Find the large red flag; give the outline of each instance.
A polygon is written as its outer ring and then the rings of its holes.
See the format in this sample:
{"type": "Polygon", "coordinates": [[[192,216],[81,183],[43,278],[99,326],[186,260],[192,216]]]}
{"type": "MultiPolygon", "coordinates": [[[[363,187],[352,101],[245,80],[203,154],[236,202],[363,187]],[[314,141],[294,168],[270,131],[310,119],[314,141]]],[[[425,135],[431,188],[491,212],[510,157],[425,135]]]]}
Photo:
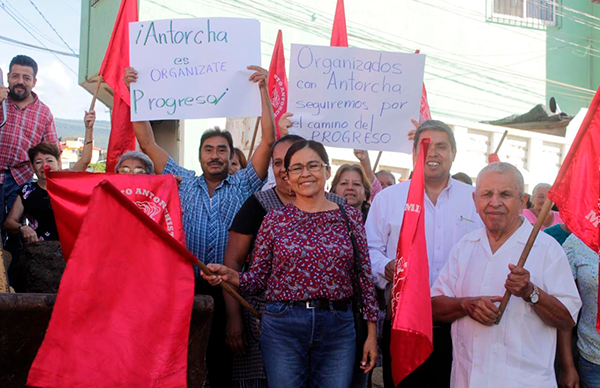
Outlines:
{"type": "Polygon", "coordinates": [[[392,366],[392,376],[396,385],[426,360],[433,350],[432,315],[430,290],[429,285],[429,267],[427,255],[424,222],[424,164],[430,140],[424,138],[421,144],[417,162],[411,180],[396,254],[395,273],[392,291],[392,325],[390,349],[392,366]]]}
{"type": "Polygon", "coordinates": [[[122,0],[104,59],[99,72],[103,79],[113,90],[113,107],[111,119],[111,131],[107,153],[106,172],[113,172],[118,161],[122,154],[135,148],[135,138],[130,116],[130,95],[123,81],[124,69],[129,66],[129,22],[138,22],[138,7],[137,0],[122,0]]]}
{"type": "Polygon", "coordinates": [[[184,245],[185,239],[180,215],[181,209],[176,180],[170,175],[152,176],[151,180],[145,175],[108,174],[77,172],[48,172],[46,172],[48,191],[50,197],[65,260],[69,259],[88,209],[93,190],[101,181],[106,180],[112,183],[151,218],[184,245]]]}
{"type": "MultiPolygon", "coordinates": [[[[111,388],[116,387],[186,387],[188,340],[194,290],[194,278],[191,261],[176,248],[179,243],[108,182],[102,182],[94,191],[75,246],[62,278],[52,316],[43,342],[30,370],[27,385],[50,388],[77,387],[111,388]]],[[[177,196],[177,191],[174,187],[170,195],[177,196]]],[[[158,177],[144,176],[147,181],[158,177]]]]}
{"type": "MultiPolygon", "coordinates": [[[[600,234],[599,229],[600,217],[600,87],[593,100],[558,174],[556,179],[548,194],[549,198],[557,204],[561,218],[571,231],[594,251],[599,252],[600,244],[600,234]]],[[[596,326],[600,333],[600,316],[598,316],[596,326]]],[[[600,287],[598,302],[600,312],[600,287]]]]}
{"type": "MultiPolygon", "coordinates": [[[[287,111],[287,97],[288,83],[285,66],[284,48],[282,38],[282,31],[279,30],[273,52],[273,54],[269,69],[268,88],[270,97],[274,112],[275,120],[277,124],[281,116],[281,115],[287,111]]],[[[281,136],[279,128],[276,124],[276,136],[278,140],[281,136]]]]}
{"type": "Polygon", "coordinates": [[[348,41],[346,25],[345,13],[344,8],[344,4],[343,0],[338,0],[337,2],[333,25],[330,46],[344,47],[348,47],[348,41]]]}

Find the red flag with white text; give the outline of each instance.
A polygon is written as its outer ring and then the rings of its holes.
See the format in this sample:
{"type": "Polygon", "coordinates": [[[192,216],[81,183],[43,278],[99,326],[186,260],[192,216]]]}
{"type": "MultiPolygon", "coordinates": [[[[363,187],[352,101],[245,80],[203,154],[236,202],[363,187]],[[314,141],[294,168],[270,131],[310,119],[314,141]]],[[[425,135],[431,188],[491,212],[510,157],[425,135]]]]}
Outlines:
{"type": "MultiPolygon", "coordinates": [[[[599,88],[589,107],[586,115],[556,178],[547,196],[557,205],[562,220],[574,234],[593,250],[600,253],[600,232],[599,228],[600,220],[600,88],[599,88]]],[[[600,317],[598,315],[596,325],[597,330],[600,334],[600,317]]],[[[600,287],[599,289],[598,307],[600,312],[600,287]]]]}
{"type": "Polygon", "coordinates": [[[393,381],[396,385],[426,360],[433,350],[432,315],[430,290],[429,285],[429,266],[427,254],[425,233],[424,194],[425,190],[424,179],[424,169],[425,159],[429,145],[429,139],[422,139],[417,162],[411,180],[396,254],[395,271],[391,296],[392,318],[392,323],[390,349],[393,381]]]}
{"type": "MultiPolygon", "coordinates": [[[[110,183],[103,181],[94,189],[74,248],[62,278],[50,322],[42,344],[29,371],[27,385],[46,388],[85,387],[105,388],[130,387],[183,388],[187,386],[187,364],[189,331],[194,292],[193,261],[180,253],[180,243],[159,226],[140,208],[110,183]]],[[[157,180],[155,176],[139,176],[135,177],[150,181],[157,180]]],[[[172,185],[170,196],[178,197],[177,187],[172,185]]],[[[137,178],[136,185],[145,186],[137,178]]],[[[173,217],[181,222],[179,214],[173,217]]]]}
{"type": "Polygon", "coordinates": [[[176,179],[171,175],[152,175],[108,174],[64,171],[60,172],[47,171],[46,175],[47,179],[47,189],[50,197],[65,261],[69,259],[77,238],[80,233],[81,226],[87,213],[93,190],[101,181],[106,180],[115,185],[128,198],[144,211],[148,216],[179,241],[185,245],[185,237],[181,221],[181,208],[176,179]]]}
{"type": "MultiPolygon", "coordinates": [[[[287,111],[288,83],[285,66],[284,48],[282,38],[282,31],[279,30],[273,52],[273,54],[269,69],[268,77],[268,88],[269,94],[273,108],[275,119],[275,123],[278,123],[281,115],[287,111]]],[[[281,136],[279,128],[276,124],[276,136],[278,140],[281,136]]]]}
{"type": "Polygon", "coordinates": [[[129,66],[129,23],[139,21],[137,0],[122,0],[119,9],[111,36],[99,73],[102,77],[105,83],[113,89],[113,107],[111,117],[111,130],[107,152],[106,171],[113,172],[118,161],[122,154],[131,150],[135,150],[135,138],[130,116],[130,96],[126,86],[123,81],[124,70],[129,66]]]}
{"type": "Polygon", "coordinates": [[[344,4],[343,0],[338,0],[337,2],[333,25],[331,37],[330,46],[343,47],[348,47],[348,41],[345,15],[344,4]]]}

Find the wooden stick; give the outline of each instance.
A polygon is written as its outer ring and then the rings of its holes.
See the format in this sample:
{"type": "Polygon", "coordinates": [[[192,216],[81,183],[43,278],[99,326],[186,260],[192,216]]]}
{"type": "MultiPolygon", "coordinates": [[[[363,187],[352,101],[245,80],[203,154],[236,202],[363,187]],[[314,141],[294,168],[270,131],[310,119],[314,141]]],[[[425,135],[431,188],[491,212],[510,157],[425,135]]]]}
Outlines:
{"type": "Polygon", "coordinates": [[[257,117],[253,135],[251,142],[251,144],[248,156],[248,161],[250,161],[254,148],[255,142],[257,135],[258,128],[260,121],[260,117],[257,117]]]}
{"type": "MultiPolygon", "coordinates": [[[[549,199],[547,198],[537,218],[536,222],[530,235],[523,250],[519,260],[516,267],[522,268],[526,261],[541,227],[552,207],[554,203],[549,199]]],[[[500,313],[495,323],[496,325],[499,324],[511,296],[510,292],[506,290],[501,303],[499,307],[500,313]]],[[[522,222],[528,222],[526,219],[522,222]]]]}
{"type": "Polygon", "coordinates": [[[496,149],[494,153],[497,155],[508,133],[508,130],[505,130],[503,135],[499,143],[496,148],[496,149]]]}
{"type": "MultiPolygon", "coordinates": [[[[222,282],[218,284],[227,292],[237,301],[253,315],[260,320],[261,316],[259,312],[252,306],[238,293],[226,282],[222,282]]],[[[210,276],[214,275],[208,268],[207,266],[198,259],[195,264],[202,272],[210,276]]]]}
{"type": "MultiPolygon", "coordinates": [[[[210,276],[214,275],[204,263],[203,263],[193,254],[182,245],[164,229],[155,222],[150,219],[142,210],[123,194],[112,184],[107,180],[103,180],[98,185],[106,189],[119,202],[151,230],[173,249],[191,263],[197,266],[203,272],[210,276]]],[[[260,320],[261,316],[259,312],[234,290],[230,285],[225,282],[221,282],[220,286],[227,292],[252,314],[260,320]]],[[[61,174],[59,171],[54,174],[61,174]]]]}
{"type": "Polygon", "coordinates": [[[103,80],[101,75],[99,75],[99,76],[94,94],[93,93],[93,98],[91,102],[89,111],[95,110],[94,109],[98,94],[103,80]]]}
{"type": "Polygon", "coordinates": [[[379,151],[373,167],[374,174],[378,166],[382,155],[382,151],[379,151]]]}

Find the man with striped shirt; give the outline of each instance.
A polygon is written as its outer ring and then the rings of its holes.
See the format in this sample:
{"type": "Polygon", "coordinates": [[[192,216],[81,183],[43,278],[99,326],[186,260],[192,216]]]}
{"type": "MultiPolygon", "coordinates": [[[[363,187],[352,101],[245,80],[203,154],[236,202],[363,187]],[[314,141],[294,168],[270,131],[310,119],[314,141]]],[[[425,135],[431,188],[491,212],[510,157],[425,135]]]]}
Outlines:
{"type": "MultiPolygon", "coordinates": [[[[133,122],[133,128],[141,148],[152,160],[157,174],[172,174],[182,178],[179,191],[183,213],[182,220],[186,235],[187,248],[202,261],[206,264],[212,263],[223,264],[224,256],[231,224],[241,206],[249,196],[263,187],[270,161],[270,152],[275,139],[273,112],[266,85],[267,79],[267,71],[257,66],[249,66],[248,69],[256,72],[250,76],[250,81],[257,83],[262,103],[262,115],[261,120],[262,138],[247,167],[229,176],[230,161],[234,154],[232,137],[229,133],[218,128],[210,129],[202,135],[199,150],[199,159],[203,174],[198,176],[192,171],[179,166],[156,142],[149,122],[133,122]]],[[[215,307],[206,358],[210,388],[231,387],[232,354],[225,342],[225,333],[226,319],[223,295],[220,288],[212,287],[199,278],[196,283],[196,292],[213,296],[215,307]]],[[[124,80],[127,85],[137,80],[137,72],[132,68],[126,68],[124,80]]]]}

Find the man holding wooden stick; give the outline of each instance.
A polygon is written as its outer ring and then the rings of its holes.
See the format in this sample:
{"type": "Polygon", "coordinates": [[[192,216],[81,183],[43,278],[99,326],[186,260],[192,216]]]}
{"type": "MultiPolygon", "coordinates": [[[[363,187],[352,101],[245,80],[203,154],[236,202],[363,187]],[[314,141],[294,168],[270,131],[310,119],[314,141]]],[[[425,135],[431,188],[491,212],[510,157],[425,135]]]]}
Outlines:
{"type": "Polygon", "coordinates": [[[452,250],[448,261],[432,288],[433,319],[452,323],[453,358],[451,387],[556,387],[554,360],[558,330],[570,331],[575,324],[581,303],[565,253],[554,239],[542,232],[533,243],[527,268],[515,265],[533,229],[520,215],[525,202],[523,177],[517,168],[508,163],[498,162],[487,166],[479,173],[473,198],[478,212],[485,226],[465,236],[452,250]],[[497,306],[505,290],[514,296],[507,306],[503,319],[495,326],[501,311],[497,306]]]}

